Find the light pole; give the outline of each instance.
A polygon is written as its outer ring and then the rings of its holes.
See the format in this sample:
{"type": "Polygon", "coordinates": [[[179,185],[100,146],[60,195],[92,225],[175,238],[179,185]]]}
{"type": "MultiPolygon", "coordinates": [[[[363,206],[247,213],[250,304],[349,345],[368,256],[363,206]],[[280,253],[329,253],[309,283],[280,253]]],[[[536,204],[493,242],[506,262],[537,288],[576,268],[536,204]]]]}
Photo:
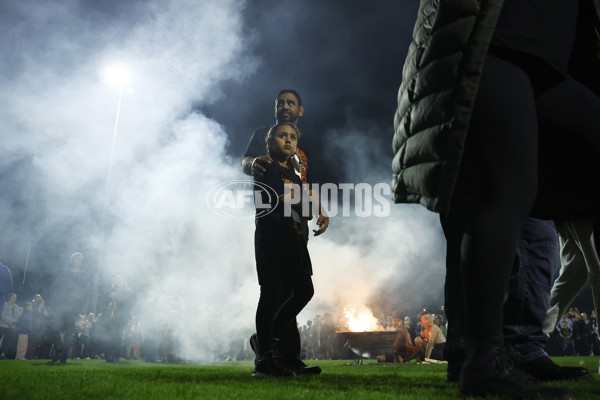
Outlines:
{"type": "Polygon", "coordinates": [[[106,265],[106,246],[107,238],[106,215],[108,204],[108,198],[111,174],[116,144],[121,105],[124,91],[130,77],[129,71],[125,67],[119,66],[112,66],[105,70],[105,81],[112,86],[119,88],[119,94],[110,152],[108,166],[106,175],[104,193],[101,216],[101,227],[103,236],[102,241],[102,262],[99,263],[94,275],[91,298],[91,310],[96,313],[97,307],[101,268],[106,265]]]}

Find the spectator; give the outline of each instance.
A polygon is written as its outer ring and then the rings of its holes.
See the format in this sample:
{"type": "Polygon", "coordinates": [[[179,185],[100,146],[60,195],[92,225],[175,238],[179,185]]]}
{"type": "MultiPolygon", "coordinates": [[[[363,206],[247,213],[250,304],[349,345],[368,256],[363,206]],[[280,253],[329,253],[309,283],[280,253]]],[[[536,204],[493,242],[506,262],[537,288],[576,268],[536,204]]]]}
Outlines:
{"type": "Polygon", "coordinates": [[[559,322],[556,328],[558,330],[560,330],[562,327],[562,322],[566,322],[570,330],[571,329],[572,331],[573,327],[573,322],[571,318],[570,319],[569,314],[564,314],[562,318],[559,322]]]}
{"type": "Polygon", "coordinates": [[[84,257],[81,252],[76,252],[71,255],[69,265],[61,271],[55,278],[53,283],[52,296],[53,312],[54,310],[53,321],[54,327],[57,331],[53,332],[54,355],[52,359],[52,363],[61,362],[59,363],[65,365],[73,344],[75,329],[75,324],[79,314],[87,311],[89,299],[91,279],[87,270],[83,268],[84,257]],[[63,340],[59,340],[61,332],[63,336],[63,340]],[[59,334],[58,338],[55,333],[59,334]]]}
{"type": "MultiPolygon", "coordinates": [[[[5,294],[13,288],[14,284],[11,272],[9,268],[0,262],[0,315],[2,314],[4,306],[5,300],[5,294]]],[[[0,334],[0,338],[2,337],[0,334]]]]}
{"type": "Polygon", "coordinates": [[[446,343],[446,339],[439,327],[433,323],[432,316],[429,312],[424,312],[419,315],[420,323],[423,328],[421,335],[415,339],[415,345],[419,348],[421,357],[425,359],[429,358],[442,361],[444,360],[443,351],[446,343]]]}
{"type": "Polygon", "coordinates": [[[38,351],[38,347],[42,347],[45,342],[45,327],[48,314],[45,308],[45,301],[41,294],[36,294],[32,301],[32,331],[28,339],[28,345],[26,355],[26,359],[34,359],[38,357],[39,353],[47,353],[47,351],[38,351]]]}
{"type": "Polygon", "coordinates": [[[416,329],[416,328],[413,324],[411,319],[409,315],[404,318],[404,326],[409,333],[411,338],[411,341],[414,343],[415,338],[420,335],[420,330],[418,335],[416,329]]]}
{"type": "Polygon", "coordinates": [[[575,351],[576,355],[582,356],[586,356],[590,355],[590,334],[591,330],[589,321],[586,313],[581,313],[577,318],[574,323],[573,330],[573,337],[575,345],[575,351]]]}
{"type": "Polygon", "coordinates": [[[16,355],[16,351],[18,336],[16,328],[16,324],[22,312],[16,303],[17,297],[16,293],[9,293],[7,300],[4,304],[4,308],[0,317],[0,336],[4,336],[0,348],[0,359],[6,359],[4,358],[14,359],[16,355]]]}
{"type": "Polygon", "coordinates": [[[559,330],[559,335],[562,340],[562,350],[563,356],[568,356],[573,355],[573,351],[574,347],[572,337],[573,337],[573,333],[572,329],[568,326],[567,321],[562,321],[561,326],[559,330]]]}
{"type": "Polygon", "coordinates": [[[27,360],[26,356],[28,345],[29,336],[33,333],[33,307],[31,302],[27,302],[19,319],[16,326],[18,336],[16,356],[15,359],[20,360],[27,360]]]}
{"type": "Polygon", "coordinates": [[[414,346],[409,333],[407,329],[401,325],[403,320],[401,317],[397,315],[392,319],[392,326],[394,330],[398,332],[393,345],[394,351],[394,362],[406,362],[416,358],[420,350],[415,346],[414,346]]]}
{"type": "Polygon", "coordinates": [[[122,354],[123,333],[127,324],[131,317],[131,313],[134,303],[134,296],[133,292],[129,286],[126,278],[122,275],[117,275],[114,280],[111,291],[108,295],[105,301],[105,307],[102,314],[102,335],[101,340],[103,343],[103,351],[107,362],[117,362],[122,354]]]}

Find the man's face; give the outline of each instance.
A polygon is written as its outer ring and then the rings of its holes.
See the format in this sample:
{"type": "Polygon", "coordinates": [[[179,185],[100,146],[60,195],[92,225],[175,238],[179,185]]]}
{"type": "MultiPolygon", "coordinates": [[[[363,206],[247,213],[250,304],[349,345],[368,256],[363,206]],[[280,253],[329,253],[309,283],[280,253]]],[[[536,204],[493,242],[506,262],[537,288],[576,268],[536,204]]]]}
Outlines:
{"type": "Polygon", "coordinates": [[[292,93],[284,93],[277,98],[275,108],[276,118],[278,122],[288,122],[296,124],[299,117],[303,115],[303,106],[299,106],[297,99],[292,93]]]}

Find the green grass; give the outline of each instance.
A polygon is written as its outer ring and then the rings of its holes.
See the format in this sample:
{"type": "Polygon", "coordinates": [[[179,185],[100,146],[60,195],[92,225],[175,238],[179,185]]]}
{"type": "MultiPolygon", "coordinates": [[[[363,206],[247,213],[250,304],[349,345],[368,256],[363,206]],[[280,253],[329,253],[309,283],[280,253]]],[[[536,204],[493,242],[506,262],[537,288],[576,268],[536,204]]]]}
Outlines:
{"type": "MultiPolygon", "coordinates": [[[[135,361],[123,361],[117,364],[109,364],[100,360],[70,360],[66,366],[51,365],[45,360],[26,361],[0,360],[0,399],[137,399],[141,400],[164,399],[305,399],[309,400],[330,399],[412,399],[456,399],[461,397],[456,385],[445,383],[445,365],[420,365],[414,364],[378,365],[371,359],[364,365],[346,365],[347,361],[309,361],[311,365],[320,365],[324,371],[319,376],[276,379],[255,379],[251,377],[253,362],[231,362],[207,365],[152,364],[135,361]]],[[[566,386],[577,392],[580,399],[600,399],[599,377],[595,374],[593,380],[570,382],[554,382],[550,386],[566,386]]],[[[555,361],[560,365],[583,366],[597,373],[599,357],[556,357],[555,361]]]]}

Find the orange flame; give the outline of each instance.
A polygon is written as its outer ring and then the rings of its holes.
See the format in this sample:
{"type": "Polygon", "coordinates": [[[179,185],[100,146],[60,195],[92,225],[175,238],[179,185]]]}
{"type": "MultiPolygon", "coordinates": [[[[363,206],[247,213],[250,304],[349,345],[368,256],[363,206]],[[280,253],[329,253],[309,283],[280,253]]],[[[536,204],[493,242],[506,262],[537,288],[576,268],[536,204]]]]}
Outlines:
{"type": "Polygon", "coordinates": [[[370,310],[364,309],[357,314],[357,309],[344,309],[344,314],[347,319],[347,324],[350,331],[354,332],[377,331],[381,329],[379,322],[374,316],[370,310]]]}

